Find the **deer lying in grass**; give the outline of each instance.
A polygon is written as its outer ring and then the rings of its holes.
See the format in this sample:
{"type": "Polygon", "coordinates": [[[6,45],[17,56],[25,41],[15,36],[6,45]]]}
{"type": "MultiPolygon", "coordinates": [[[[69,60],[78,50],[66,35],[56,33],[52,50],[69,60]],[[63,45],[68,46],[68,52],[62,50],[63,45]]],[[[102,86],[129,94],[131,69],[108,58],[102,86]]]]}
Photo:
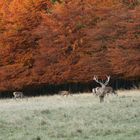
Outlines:
{"type": "Polygon", "coordinates": [[[61,91],[58,93],[62,96],[66,96],[71,95],[72,96],[71,92],[69,91],[61,91]]]}
{"type": "Polygon", "coordinates": [[[13,92],[14,98],[15,99],[20,98],[24,98],[23,92],[13,92]]]}
{"type": "Polygon", "coordinates": [[[101,87],[97,87],[93,89],[92,88],[92,92],[96,95],[99,96],[100,100],[100,102],[103,102],[104,100],[104,98],[106,95],[113,94],[117,95],[118,94],[114,91],[112,87],[106,85],[109,83],[110,77],[111,76],[107,76],[106,75],[107,79],[104,83],[99,81],[97,76],[94,76],[93,80],[94,80],[101,85],[101,87]]]}

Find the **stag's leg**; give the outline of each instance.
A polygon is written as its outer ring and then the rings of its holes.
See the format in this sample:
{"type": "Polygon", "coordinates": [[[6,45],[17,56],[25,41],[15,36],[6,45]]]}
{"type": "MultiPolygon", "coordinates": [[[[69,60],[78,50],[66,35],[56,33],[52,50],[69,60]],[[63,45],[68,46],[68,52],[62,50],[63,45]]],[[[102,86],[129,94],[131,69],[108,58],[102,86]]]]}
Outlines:
{"type": "Polygon", "coordinates": [[[14,100],[17,101],[18,101],[18,97],[14,97],[14,100]]]}
{"type": "Polygon", "coordinates": [[[96,91],[94,94],[97,98],[98,94],[96,91]]]}
{"type": "Polygon", "coordinates": [[[15,100],[17,100],[17,98],[15,94],[13,98],[15,100]]]}
{"type": "Polygon", "coordinates": [[[98,93],[96,92],[92,92],[92,93],[96,98],[98,95],[98,93]]]}
{"type": "Polygon", "coordinates": [[[100,103],[103,102],[104,102],[104,95],[100,95],[99,97],[100,99],[100,103]]]}
{"type": "Polygon", "coordinates": [[[25,97],[22,93],[21,98],[22,99],[26,98],[25,97]]]}

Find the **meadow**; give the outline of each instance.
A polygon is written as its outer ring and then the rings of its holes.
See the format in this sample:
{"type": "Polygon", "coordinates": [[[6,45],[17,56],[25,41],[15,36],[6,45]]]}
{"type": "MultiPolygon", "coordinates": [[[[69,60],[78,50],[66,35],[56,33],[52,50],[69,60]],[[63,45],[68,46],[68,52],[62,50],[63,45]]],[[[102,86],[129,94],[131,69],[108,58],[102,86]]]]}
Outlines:
{"type": "Polygon", "coordinates": [[[98,98],[88,93],[80,94],[76,94],[67,97],[58,95],[50,96],[31,97],[29,98],[15,100],[13,99],[0,99],[0,140],[140,140],[140,90],[130,90],[128,91],[118,91],[119,95],[118,97],[111,95],[105,98],[105,102],[100,103],[98,98]]]}

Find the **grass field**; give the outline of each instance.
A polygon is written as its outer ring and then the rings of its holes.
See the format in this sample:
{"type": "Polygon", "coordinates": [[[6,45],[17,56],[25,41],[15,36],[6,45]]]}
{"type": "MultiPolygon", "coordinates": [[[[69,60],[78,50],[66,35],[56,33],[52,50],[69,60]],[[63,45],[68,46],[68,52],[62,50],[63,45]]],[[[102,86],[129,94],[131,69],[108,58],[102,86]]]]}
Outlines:
{"type": "Polygon", "coordinates": [[[56,95],[54,96],[48,96],[36,97],[25,99],[13,100],[15,99],[0,99],[0,140],[140,140],[140,90],[134,90],[132,91],[118,91],[119,97],[113,96],[106,97],[104,103],[99,103],[99,99],[91,94],[77,94],[73,96],[64,97],[56,95]]]}

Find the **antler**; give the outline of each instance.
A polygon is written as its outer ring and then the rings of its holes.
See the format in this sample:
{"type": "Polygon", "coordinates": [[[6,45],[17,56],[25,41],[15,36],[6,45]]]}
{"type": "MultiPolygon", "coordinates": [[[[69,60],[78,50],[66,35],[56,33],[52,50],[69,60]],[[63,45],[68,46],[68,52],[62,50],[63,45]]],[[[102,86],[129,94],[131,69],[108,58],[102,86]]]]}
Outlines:
{"type": "Polygon", "coordinates": [[[94,75],[93,81],[94,80],[102,86],[104,86],[104,84],[98,80],[98,77],[94,75]]]}
{"type": "Polygon", "coordinates": [[[106,75],[107,79],[105,83],[104,84],[105,86],[109,83],[110,79],[110,78],[111,77],[106,75]]]}

